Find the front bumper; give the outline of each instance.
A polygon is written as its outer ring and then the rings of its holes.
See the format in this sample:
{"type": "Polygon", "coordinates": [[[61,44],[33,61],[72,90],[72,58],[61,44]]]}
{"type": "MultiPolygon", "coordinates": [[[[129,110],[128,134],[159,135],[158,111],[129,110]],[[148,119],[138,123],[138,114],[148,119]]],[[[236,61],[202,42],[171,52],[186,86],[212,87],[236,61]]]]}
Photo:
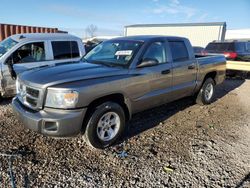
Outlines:
{"type": "Polygon", "coordinates": [[[59,137],[70,137],[76,135],[80,133],[82,129],[83,121],[85,114],[87,110],[86,108],[74,110],[63,110],[46,108],[42,110],[38,111],[33,111],[29,109],[28,109],[20,103],[17,97],[15,97],[12,101],[12,107],[15,114],[22,123],[23,123],[24,127],[37,132],[44,135],[48,136],[59,137]]]}

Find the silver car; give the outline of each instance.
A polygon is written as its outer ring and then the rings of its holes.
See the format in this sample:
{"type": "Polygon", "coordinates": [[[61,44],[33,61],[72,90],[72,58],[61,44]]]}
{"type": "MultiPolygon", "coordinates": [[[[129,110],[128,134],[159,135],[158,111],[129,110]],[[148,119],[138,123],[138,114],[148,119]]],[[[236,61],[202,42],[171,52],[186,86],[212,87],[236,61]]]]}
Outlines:
{"type": "Polygon", "coordinates": [[[16,75],[21,73],[27,70],[43,66],[54,65],[54,64],[72,61],[79,61],[82,56],[85,55],[85,51],[84,46],[80,38],[68,34],[56,33],[45,34],[43,33],[33,33],[31,34],[19,34],[11,36],[0,42],[0,97],[10,97],[16,95],[15,82],[16,75]]]}

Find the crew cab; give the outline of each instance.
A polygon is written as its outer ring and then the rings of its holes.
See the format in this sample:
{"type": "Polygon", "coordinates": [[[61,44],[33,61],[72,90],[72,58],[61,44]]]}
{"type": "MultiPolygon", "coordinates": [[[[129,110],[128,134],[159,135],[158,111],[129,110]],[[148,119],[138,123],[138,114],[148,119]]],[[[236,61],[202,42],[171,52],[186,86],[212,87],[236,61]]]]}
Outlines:
{"type": "Polygon", "coordinates": [[[105,41],[93,49],[78,62],[41,68],[35,70],[27,71],[20,75],[17,80],[17,95],[12,102],[13,109],[18,118],[22,121],[25,127],[44,135],[55,137],[66,137],[83,133],[86,142],[91,146],[97,148],[104,148],[109,146],[120,138],[125,128],[127,122],[132,116],[135,113],[167,103],[188,96],[194,96],[198,104],[209,104],[213,101],[215,89],[215,85],[222,83],[225,79],[226,61],[224,56],[195,57],[192,47],[188,39],[179,37],[155,36],[135,36],[133,37],[123,37],[105,41]]]}
{"type": "Polygon", "coordinates": [[[1,42],[0,43],[0,97],[11,97],[16,94],[15,79],[17,74],[19,74],[27,70],[35,68],[42,66],[46,66],[54,64],[67,62],[72,61],[79,61],[82,56],[85,55],[85,51],[84,46],[80,38],[68,34],[56,33],[47,33],[49,34],[41,33],[30,33],[28,34],[19,34],[11,36],[1,42]]]}

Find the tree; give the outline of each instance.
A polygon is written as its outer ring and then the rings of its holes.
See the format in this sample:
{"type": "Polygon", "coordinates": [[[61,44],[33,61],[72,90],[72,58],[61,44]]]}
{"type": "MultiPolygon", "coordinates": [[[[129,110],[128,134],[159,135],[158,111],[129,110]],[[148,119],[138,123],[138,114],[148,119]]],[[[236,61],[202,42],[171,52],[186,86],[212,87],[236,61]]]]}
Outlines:
{"type": "Polygon", "coordinates": [[[98,29],[99,28],[95,25],[92,24],[88,26],[85,30],[87,35],[91,36],[89,37],[94,37],[98,29]]]}

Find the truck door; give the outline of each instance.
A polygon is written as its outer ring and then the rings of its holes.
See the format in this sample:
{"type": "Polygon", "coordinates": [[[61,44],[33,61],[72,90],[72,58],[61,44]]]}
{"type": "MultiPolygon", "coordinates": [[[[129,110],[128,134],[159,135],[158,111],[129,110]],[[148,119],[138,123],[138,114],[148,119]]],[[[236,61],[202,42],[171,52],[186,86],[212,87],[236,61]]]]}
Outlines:
{"type": "Polygon", "coordinates": [[[172,40],[174,41],[169,41],[169,45],[172,56],[173,72],[173,95],[172,95],[174,99],[182,98],[183,97],[192,95],[195,87],[196,86],[197,66],[196,60],[191,53],[191,52],[188,51],[187,46],[192,46],[189,44],[185,44],[187,43],[183,40],[172,40]]]}
{"type": "Polygon", "coordinates": [[[136,78],[141,80],[138,82],[144,82],[145,84],[141,84],[143,88],[139,89],[140,91],[144,91],[144,93],[138,91],[139,94],[134,101],[134,105],[136,105],[132,108],[136,111],[140,111],[146,109],[166,103],[170,98],[171,91],[172,85],[172,66],[168,59],[166,48],[166,41],[155,41],[150,44],[147,48],[142,56],[141,61],[142,62],[145,60],[153,60],[158,63],[152,66],[141,67],[137,67],[136,70],[137,74],[142,75],[136,78]]]}
{"type": "Polygon", "coordinates": [[[5,91],[5,93],[9,94],[10,96],[15,94],[15,79],[12,78],[13,76],[11,72],[10,67],[16,75],[25,71],[26,70],[41,66],[42,66],[47,63],[46,62],[46,50],[47,52],[46,42],[42,41],[42,42],[37,41],[35,42],[30,42],[25,44],[21,46],[16,50],[6,59],[5,64],[3,71],[3,80],[5,91]]]}

